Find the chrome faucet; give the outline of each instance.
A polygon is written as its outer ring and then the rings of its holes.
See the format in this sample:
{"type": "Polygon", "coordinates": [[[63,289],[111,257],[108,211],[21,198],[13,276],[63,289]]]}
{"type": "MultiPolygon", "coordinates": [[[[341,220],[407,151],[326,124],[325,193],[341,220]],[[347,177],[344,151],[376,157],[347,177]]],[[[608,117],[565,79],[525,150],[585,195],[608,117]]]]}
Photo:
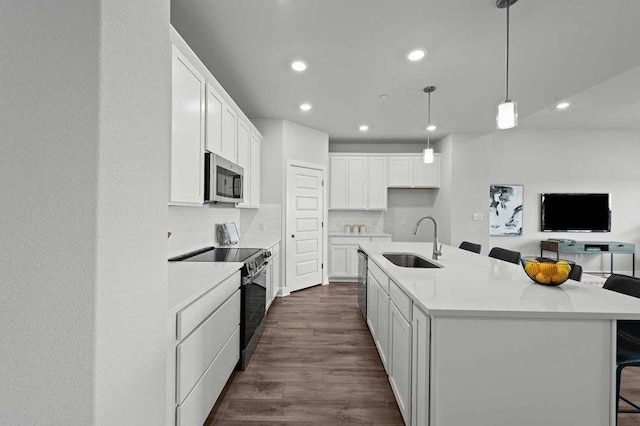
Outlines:
{"type": "Polygon", "coordinates": [[[417,236],[418,229],[422,221],[426,219],[430,219],[434,225],[434,231],[433,252],[433,259],[436,260],[442,255],[441,249],[443,244],[439,244],[438,237],[438,224],[435,218],[428,216],[424,216],[419,219],[415,225],[412,233],[417,236]]]}

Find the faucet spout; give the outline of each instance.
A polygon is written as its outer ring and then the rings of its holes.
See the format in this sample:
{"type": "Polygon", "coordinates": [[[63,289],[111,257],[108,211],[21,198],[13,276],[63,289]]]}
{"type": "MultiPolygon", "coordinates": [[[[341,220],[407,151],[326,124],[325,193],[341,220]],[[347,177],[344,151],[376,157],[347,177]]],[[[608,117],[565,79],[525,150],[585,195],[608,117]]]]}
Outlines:
{"type": "Polygon", "coordinates": [[[420,225],[423,220],[428,219],[432,221],[434,226],[433,251],[433,259],[436,260],[442,255],[441,249],[442,245],[438,242],[438,224],[435,218],[431,216],[424,216],[419,219],[415,225],[412,233],[416,236],[420,225]]]}

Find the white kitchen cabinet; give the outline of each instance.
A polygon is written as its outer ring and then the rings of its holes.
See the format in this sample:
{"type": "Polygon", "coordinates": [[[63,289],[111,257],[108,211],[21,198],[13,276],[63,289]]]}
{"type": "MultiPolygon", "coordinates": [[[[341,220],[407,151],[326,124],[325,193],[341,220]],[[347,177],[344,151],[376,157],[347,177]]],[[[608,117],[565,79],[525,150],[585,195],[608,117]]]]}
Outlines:
{"type": "Polygon", "coordinates": [[[222,119],[222,135],[220,156],[232,162],[236,163],[237,159],[237,114],[226,102],[223,106],[222,119]]]}
{"type": "Polygon", "coordinates": [[[330,245],[330,254],[329,275],[332,277],[345,277],[351,275],[351,270],[350,266],[351,258],[350,252],[353,251],[354,246],[348,245],[330,245]]]}
{"type": "Polygon", "coordinates": [[[251,182],[252,178],[251,171],[251,143],[249,126],[238,120],[237,137],[237,164],[242,167],[244,172],[243,187],[243,202],[237,204],[237,207],[246,207],[250,206],[251,196],[251,182]]]}
{"type": "Polygon", "coordinates": [[[429,423],[430,401],[429,387],[430,377],[430,317],[425,314],[421,309],[414,305],[412,317],[412,373],[411,418],[411,424],[415,426],[427,425],[429,423]]]}
{"type": "Polygon", "coordinates": [[[361,157],[350,157],[348,160],[348,179],[346,183],[347,185],[348,199],[348,208],[360,210],[363,209],[367,209],[367,158],[361,157]]]}
{"type": "Polygon", "coordinates": [[[434,162],[429,164],[423,163],[423,156],[419,154],[418,155],[400,156],[391,156],[388,160],[388,186],[391,188],[395,187],[400,188],[439,188],[440,184],[440,169],[441,159],[440,154],[435,154],[434,162]]]}
{"type": "Polygon", "coordinates": [[[390,310],[390,301],[389,296],[379,284],[377,286],[377,326],[376,345],[377,345],[381,360],[386,371],[389,373],[389,346],[390,310]]]}
{"type": "Polygon", "coordinates": [[[268,261],[266,282],[267,280],[266,299],[266,309],[267,311],[275,298],[281,285],[280,279],[281,275],[280,270],[280,263],[279,242],[269,249],[271,252],[271,256],[268,261]]]}
{"type": "Polygon", "coordinates": [[[223,101],[222,99],[211,84],[207,83],[206,88],[206,142],[205,146],[207,151],[220,155],[222,151],[222,123],[223,101]]]}
{"type": "Polygon", "coordinates": [[[335,209],[348,209],[348,175],[349,159],[346,157],[336,157],[332,156],[330,159],[330,208],[335,209]]]}
{"type": "Polygon", "coordinates": [[[376,281],[371,272],[367,272],[367,324],[371,332],[374,341],[376,340],[377,332],[377,320],[378,322],[377,305],[378,285],[376,281]]]}
{"type": "Polygon", "coordinates": [[[339,279],[346,280],[357,280],[359,259],[357,251],[360,243],[367,242],[391,242],[391,236],[370,236],[354,234],[350,235],[344,234],[344,236],[330,236],[329,241],[329,263],[328,268],[330,281],[339,279]]]}
{"type": "Polygon", "coordinates": [[[379,157],[344,155],[331,155],[330,166],[330,209],[341,210],[383,210],[387,208],[387,174],[386,157],[379,157]]]}
{"type": "Polygon", "coordinates": [[[383,157],[368,157],[367,178],[367,207],[371,209],[387,210],[387,187],[388,183],[387,174],[387,158],[383,157]]]}
{"type": "Polygon", "coordinates": [[[260,208],[260,178],[261,168],[260,164],[261,158],[261,149],[260,138],[252,132],[250,140],[250,180],[249,178],[250,186],[250,200],[249,205],[253,208],[260,208]]]}
{"type": "Polygon", "coordinates": [[[412,340],[411,324],[408,322],[393,302],[390,305],[389,356],[389,380],[405,423],[409,424],[411,416],[412,375],[411,377],[412,354],[411,352],[412,340]]]}
{"type": "Polygon", "coordinates": [[[170,203],[175,204],[191,204],[202,205],[204,198],[204,180],[203,176],[205,133],[205,101],[206,85],[204,77],[174,45],[172,51],[172,121],[170,203]]]}

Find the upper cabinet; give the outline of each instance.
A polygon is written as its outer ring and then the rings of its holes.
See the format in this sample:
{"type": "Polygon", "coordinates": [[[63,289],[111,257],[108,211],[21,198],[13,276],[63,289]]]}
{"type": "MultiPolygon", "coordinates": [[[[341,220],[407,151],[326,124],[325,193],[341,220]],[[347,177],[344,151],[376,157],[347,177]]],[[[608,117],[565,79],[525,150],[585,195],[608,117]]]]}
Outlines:
{"type": "Polygon", "coordinates": [[[389,169],[388,186],[391,188],[440,188],[440,165],[441,161],[440,154],[435,154],[434,162],[429,164],[424,164],[422,154],[417,155],[397,156],[389,157],[389,161],[388,165],[389,169]]]}
{"type": "Polygon", "coordinates": [[[202,204],[204,199],[204,184],[203,177],[205,133],[205,78],[179,50],[174,46],[172,50],[172,129],[170,202],[177,204],[202,204]]]}
{"type": "Polygon", "coordinates": [[[330,162],[330,209],[341,210],[383,210],[387,208],[387,174],[386,158],[382,157],[335,155],[331,155],[330,162]]]}
{"type": "Polygon", "coordinates": [[[172,124],[170,204],[181,205],[204,205],[204,157],[205,151],[211,152],[243,167],[245,175],[244,188],[244,202],[238,206],[255,208],[259,207],[260,193],[260,145],[261,135],[175,30],[171,27],[172,53],[172,124]]]}

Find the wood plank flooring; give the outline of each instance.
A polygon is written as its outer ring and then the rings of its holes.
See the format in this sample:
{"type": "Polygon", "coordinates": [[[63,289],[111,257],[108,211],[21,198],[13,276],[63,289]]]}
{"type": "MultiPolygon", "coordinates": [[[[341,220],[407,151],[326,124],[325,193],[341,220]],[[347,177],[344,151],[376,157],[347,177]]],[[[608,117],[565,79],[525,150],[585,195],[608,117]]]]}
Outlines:
{"type": "MultiPolygon", "coordinates": [[[[269,311],[264,335],[247,370],[234,373],[206,422],[205,426],[318,424],[329,425],[352,424],[372,424],[403,425],[402,420],[385,373],[371,337],[357,305],[357,286],[352,283],[333,283],[328,286],[319,286],[294,293],[290,297],[276,299],[269,311]]],[[[623,373],[623,394],[635,401],[640,401],[640,369],[628,368],[623,373]]],[[[640,415],[620,414],[618,426],[640,426],[640,415]]]]}
{"type": "Polygon", "coordinates": [[[353,283],[333,283],[328,286],[318,286],[294,293],[286,298],[277,298],[268,313],[265,332],[247,370],[235,373],[209,416],[206,425],[278,425],[311,424],[335,425],[346,424],[371,424],[402,425],[403,422],[372,338],[357,305],[357,286],[353,283]]]}

